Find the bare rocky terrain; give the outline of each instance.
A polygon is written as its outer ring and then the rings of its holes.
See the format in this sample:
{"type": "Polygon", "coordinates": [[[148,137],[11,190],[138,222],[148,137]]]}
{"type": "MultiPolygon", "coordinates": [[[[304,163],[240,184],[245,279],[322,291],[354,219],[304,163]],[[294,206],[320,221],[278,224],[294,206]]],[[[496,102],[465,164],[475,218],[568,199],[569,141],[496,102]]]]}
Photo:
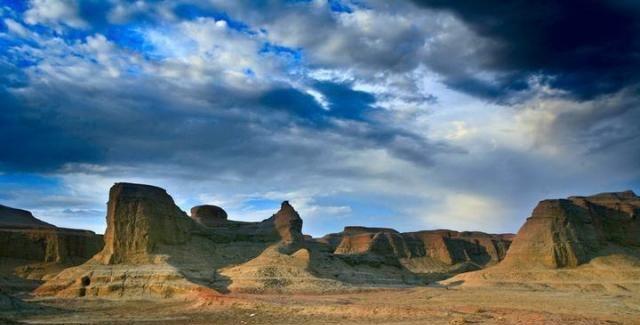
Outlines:
{"type": "Polygon", "coordinates": [[[392,229],[349,226],[341,232],[315,238],[303,235],[303,219],[286,200],[273,215],[260,222],[232,221],[221,207],[204,205],[193,207],[189,216],[177,207],[169,194],[163,189],[149,185],[117,183],[110,190],[107,211],[107,229],[104,237],[87,231],[58,228],[34,218],[29,212],[2,206],[0,212],[0,323],[21,322],[39,324],[125,324],[134,323],[193,324],[229,323],[252,324],[326,323],[487,324],[640,324],[640,199],[632,192],[609,193],[540,202],[517,235],[445,230],[431,230],[402,233],[392,229]]]}

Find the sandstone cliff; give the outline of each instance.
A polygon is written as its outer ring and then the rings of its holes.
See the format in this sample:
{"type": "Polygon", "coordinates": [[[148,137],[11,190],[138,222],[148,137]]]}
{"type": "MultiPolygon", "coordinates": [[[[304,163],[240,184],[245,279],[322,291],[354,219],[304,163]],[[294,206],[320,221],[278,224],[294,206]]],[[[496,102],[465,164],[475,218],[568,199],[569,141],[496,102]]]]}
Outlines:
{"type": "Polygon", "coordinates": [[[611,244],[621,246],[640,247],[640,221],[638,217],[640,213],[640,199],[631,191],[619,193],[606,193],[584,197],[571,197],[567,199],[545,200],[540,202],[519,232],[504,262],[505,265],[520,264],[531,266],[542,266],[551,268],[566,267],[575,267],[589,261],[597,254],[599,250],[611,244]]]}
{"type": "Polygon", "coordinates": [[[60,228],[37,219],[29,211],[0,206],[0,286],[8,291],[25,291],[32,290],[42,280],[55,275],[66,267],[81,264],[102,249],[103,243],[102,235],[97,235],[90,231],[60,228]]]}
{"type": "Polygon", "coordinates": [[[153,258],[153,254],[161,243],[169,245],[186,243],[189,239],[193,221],[182,211],[175,204],[172,198],[167,194],[165,190],[154,186],[125,183],[117,183],[110,189],[107,211],[107,229],[105,233],[105,247],[95,258],[105,264],[134,263],[148,263],[153,258]]]}
{"type": "Polygon", "coordinates": [[[288,201],[284,201],[281,205],[280,210],[269,219],[266,221],[272,222],[280,237],[283,243],[288,244],[295,244],[302,243],[304,239],[302,233],[302,228],[303,222],[299,215],[289,203],[288,201]]]}
{"type": "Polygon", "coordinates": [[[484,270],[459,275],[447,281],[447,283],[462,283],[466,285],[487,285],[540,287],[545,288],[572,288],[593,290],[622,291],[640,287],[640,222],[638,218],[640,210],[640,198],[630,191],[615,193],[604,193],[591,196],[576,196],[565,199],[543,200],[537,205],[516,236],[503,261],[496,266],[484,270]]]}
{"type": "Polygon", "coordinates": [[[102,248],[103,243],[101,235],[97,235],[91,231],[60,228],[42,221],[34,217],[29,211],[0,206],[0,257],[14,258],[39,262],[68,262],[72,263],[87,260],[102,248]]]}
{"type": "Polygon", "coordinates": [[[497,263],[503,259],[510,244],[513,235],[492,235],[479,232],[460,232],[447,230],[424,231],[404,233],[400,233],[392,229],[382,228],[346,227],[342,233],[327,235],[319,240],[335,247],[334,254],[348,258],[352,261],[388,263],[389,264],[401,264],[416,273],[446,273],[442,276],[452,273],[457,273],[471,269],[476,269],[497,263]]]}
{"type": "MultiPolygon", "coordinates": [[[[39,295],[78,296],[109,296],[130,297],[153,296],[167,297],[184,294],[197,290],[215,288],[224,291],[228,290],[226,277],[220,275],[219,270],[229,265],[240,264],[257,257],[270,246],[291,248],[291,253],[303,246],[302,219],[288,202],[283,202],[280,210],[271,217],[260,222],[242,222],[227,220],[224,210],[211,206],[194,207],[191,218],[178,208],[164,189],[141,184],[117,183],[110,189],[107,213],[107,226],[104,249],[85,264],[65,270],[37,290],[39,295]]],[[[262,278],[262,269],[258,268],[257,278],[262,278]]],[[[277,249],[275,254],[289,255],[277,249]]],[[[275,260],[265,258],[275,264],[275,260]]]]}

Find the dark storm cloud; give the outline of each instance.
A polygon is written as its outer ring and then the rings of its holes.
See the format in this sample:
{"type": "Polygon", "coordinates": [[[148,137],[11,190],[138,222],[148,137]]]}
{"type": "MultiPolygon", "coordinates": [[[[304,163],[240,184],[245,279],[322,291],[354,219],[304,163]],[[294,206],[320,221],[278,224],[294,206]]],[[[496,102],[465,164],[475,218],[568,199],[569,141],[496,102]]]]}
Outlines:
{"type": "Polygon", "coordinates": [[[54,126],[55,121],[60,121],[61,115],[54,111],[30,109],[25,102],[11,93],[7,87],[24,87],[27,82],[26,77],[19,68],[0,60],[0,83],[5,87],[0,87],[0,104],[2,108],[0,116],[0,150],[0,169],[5,170],[32,171],[50,171],[67,162],[90,162],[95,161],[99,158],[100,154],[86,139],[71,133],[66,129],[54,126]]]}
{"type": "Polygon", "coordinates": [[[100,156],[100,151],[84,138],[70,132],[64,128],[55,126],[56,120],[60,120],[61,116],[57,112],[51,111],[45,112],[32,110],[26,106],[18,99],[4,89],[0,89],[0,105],[3,109],[0,115],[0,143],[0,170],[35,171],[40,172],[53,170],[65,163],[74,162],[96,162],[100,156]]]}
{"type": "MultiPolygon", "coordinates": [[[[393,129],[374,119],[364,120],[363,111],[373,109],[374,97],[368,93],[354,90],[347,84],[321,83],[314,86],[327,98],[329,109],[323,108],[313,96],[295,88],[277,87],[252,95],[240,90],[213,86],[180,89],[173,84],[149,76],[123,80],[116,84],[95,80],[96,84],[73,82],[52,78],[43,83],[33,80],[15,96],[4,89],[0,94],[4,113],[0,118],[0,148],[5,154],[0,159],[3,171],[61,171],[67,163],[86,163],[123,166],[153,164],[180,165],[183,177],[193,177],[205,170],[216,170],[218,174],[230,173],[236,175],[270,177],[286,165],[289,172],[307,166],[323,166],[316,161],[319,153],[324,157],[334,156],[338,152],[368,148],[386,150],[397,158],[420,164],[432,163],[430,156],[447,148],[407,131],[393,129]]],[[[333,172],[341,166],[325,166],[320,168],[333,172]]],[[[176,170],[162,170],[171,173],[176,170]]]]}
{"type": "Polygon", "coordinates": [[[427,8],[450,11],[461,19],[478,34],[495,42],[487,51],[477,54],[484,56],[482,68],[508,77],[498,80],[496,90],[487,89],[474,80],[474,75],[466,75],[466,80],[457,80],[452,86],[470,93],[488,96],[504,96],[513,92],[508,88],[526,83],[527,78],[538,75],[555,88],[567,91],[580,100],[590,99],[602,94],[612,93],[640,81],[640,3],[633,1],[570,0],[562,1],[548,0],[542,1],[528,0],[506,1],[497,0],[481,1],[447,0],[412,0],[417,4],[427,8]]]}

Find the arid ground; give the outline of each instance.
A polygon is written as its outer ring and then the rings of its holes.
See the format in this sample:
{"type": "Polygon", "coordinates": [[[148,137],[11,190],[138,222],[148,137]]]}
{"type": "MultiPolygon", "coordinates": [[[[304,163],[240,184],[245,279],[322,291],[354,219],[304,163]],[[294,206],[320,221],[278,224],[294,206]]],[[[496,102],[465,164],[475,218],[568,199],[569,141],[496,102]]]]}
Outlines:
{"type": "Polygon", "coordinates": [[[463,288],[436,286],[394,289],[344,294],[313,295],[291,294],[230,294],[220,298],[203,299],[197,304],[191,300],[179,299],[134,300],[127,301],[100,299],[29,299],[29,308],[1,313],[3,319],[33,324],[143,324],[152,322],[166,324],[214,324],[219,323],[244,324],[487,324],[640,324],[640,294],[623,290],[619,292],[546,290],[519,288],[463,288]]]}

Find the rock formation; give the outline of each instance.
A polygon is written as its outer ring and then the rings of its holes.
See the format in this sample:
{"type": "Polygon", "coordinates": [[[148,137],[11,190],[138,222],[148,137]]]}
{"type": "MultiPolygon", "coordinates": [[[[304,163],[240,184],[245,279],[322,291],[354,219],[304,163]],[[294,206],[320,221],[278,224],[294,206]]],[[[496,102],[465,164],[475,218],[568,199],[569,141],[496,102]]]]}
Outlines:
{"type": "Polygon", "coordinates": [[[31,212],[24,210],[8,207],[9,206],[0,205],[0,228],[54,228],[56,227],[48,223],[42,221],[34,217],[31,212]]]}
{"type": "Polygon", "coordinates": [[[38,289],[40,295],[83,296],[160,296],[164,297],[187,293],[201,288],[226,286],[216,271],[230,264],[239,264],[256,257],[270,245],[289,248],[293,252],[303,246],[302,219],[288,202],[283,202],[280,210],[271,217],[261,222],[242,222],[227,220],[223,209],[211,206],[199,206],[192,209],[192,219],[179,209],[164,189],[141,184],[117,183],[110,189],[107,213],[107,226],[104,249],[85,264],[66,270],[38,289]]]}
{"type": "Polygon", "coordinates": [[[537,205],[516,236],[503,261],[496,266],[479,271],[459,275],[447,281],[447,283],[462,283],[466,285],[489,285],[512,286],[524,285],[530,288],[538,285],[542,288],[573,288],[595,290],[627,290],[633,287],[640,288],[640,284],[637,280],[640,276],[640,222],[638,218],[640,210],[640,198],[630,191],[615,193],[604,193],[591,196],[576,196],[565,199],[543,200],[537,205]]]}
{"type": "Polygon", "coordinates": [[[102,236],[96,234],[90,231],[59,228],[43,229],[44,228],[28,229],[6,229],[0,229],[0,257],[7,257],[42,262],[75,263],[89,259],[102,248],[103,243],[102,236]]]}
{"type": "MultiPolygon", "coordinates": [[[[625,281],[640,276],[640,199],[633,192],[609,193],[540,202],[516,236],[442,230],[423,231],[403,233],[387,228],[346,227],[343,232],[328,235],[320,239],[306,238],[302,233],[302,218],[286,200],[274,215],[260,222],[244,222],[228,220],[223,210],[213,206],[195,206],[190,218],[176,206],[172,199],[163,189],[145,185],[118,183],[110,190],[107,217],[107,230],[104,249],[84,264],[63,271],[38,289],[38,294],[65,296],[112,296],[138,298],[146,296],[172,297],[200,290],[265,292],[274,291],[318,292],[421,284],[472,270],[482,270],[456,276],[452,281],[479,279],[504,283],[535,281],[557,283],[571,279],[590,282],[602,282],[615,277],[616,281],[625,281]]],[[[62,231],[44,227],[38,231],[62,231]]]]}
{"type": "Polygon", "coordinates": [[[274,225],[282,241],[287,244],[294,244],[303,242],[302,228],[303,222],[299,215],[287,200],[281,203],[281,209],[269,219],[274,225]]]}
{"type": "Polygon", "coordinates": [[[66,267],[80,264],[88,260],[102,248],[103,242],[102,236],[90,231],[60,228],[37,219],[28,211],[0,206],[0,286],[8,292],[18,291],[19,292],[32,290],[41,280],[55,275],[66,267]]]}
{"type": "Polygon", "coordinates": [[[34,217],[29,211],[0,206],[0,257],[12,258],[40,262],[72,263],[86,260],[92,256],[101,249],[103,244],[102,237],[90,231],[60,228],[42,221],[34,217]]]}
{"type": "Polygon", "coordinates": [[[197,222],[205,226],[210,227],[223,226],[227,221],[227,213],[221,208],[217,206],[211,205],[201,205],[191,208],[191,218],[197,222]]]}
{"type": "Polygon", "coordinates": [[[436,271],[441,272],[446,269],[457,272],[471,268],[476,269],[502,261],[514,235],[492,235],[479,232],[460,232],[447,230],[424,231],[404,233],[400,233],[392,229],[384,228],[345,227],[344,232],[337,234],[330,234],[324,237],[320,241],[334,246],[336,255],[348,257],[352,260],[356,258],[362,261],[374,261],[395,264],[400,263],[417,273],[429,273],[436,271]],[[460,270],[459,266],[465,263],[469,264],[460,270]]]}
{"type": "Polygon", "coordinates": [[[518,233],[513,245],[504,261],[504,265],[515,265],[542,266],[550,268],[569,267],[575,267],[589,261],[597,254],[599,250],[610,245],[640,247],[640,198],[630,191],[618,193],[606,193],[585,197],[571,197],[567,199],[544,200],[539,203],[518,233]]]}
{"type": "Polygon", "coordinates": [[[125,183],[117,183],[110,189],[107,211],[107,229],[105,233],[105,247],[95,258],[105,264],[134,263],[148,263],[159,244],[173,245],[186,243],[189,239],[193,221],[182,211],[175,204],[172,198],[167,194],[165,190],[154,186],[125,183]]]}

